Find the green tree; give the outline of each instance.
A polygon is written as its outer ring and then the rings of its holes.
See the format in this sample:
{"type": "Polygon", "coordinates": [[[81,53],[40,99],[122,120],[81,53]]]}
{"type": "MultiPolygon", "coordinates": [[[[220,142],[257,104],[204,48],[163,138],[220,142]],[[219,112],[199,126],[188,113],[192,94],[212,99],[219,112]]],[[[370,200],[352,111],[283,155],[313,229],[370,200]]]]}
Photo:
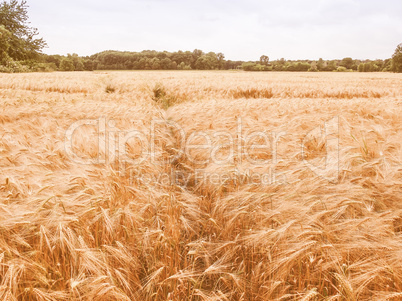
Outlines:
{"type": "Polygon", "coordinates": [[[75,69],[73,61],[69,58],[63,58],[60,63],[60,65],[59,69],[62,71],[74,71],[75,69]]]}
{"type": "Polygon", "coordinates": [[[372,70],[372,64],[370,62],[366,62],[365,64],[364,62],[363,71],[366,72],[371,72],[372,70]]]}
{"type": "Polygon", "coordinates": [[[38,31],[37,29],[29,26],[27,10],[28,6],[26,1],[12,0],[8,2],[4,1],[0,3],[0,25],[11,34],[8,39],[9,48],[8,53],[9,57],[15,60],[20,60],[35,59],[46,45],[45,41],[41,38],[36,38],[38,31]]]}
{"type": "Polygon", "coordinates": [[[213,70],[218,68],[219,66],[219,64],[217,56],[214,52],[210,52],[198,58],[195,64],[195,68],[201,70],[213,70]]]}
{"type": "Polygon", "coordinates": [[[86,60],[85,59],[83,63],[84,65],[84,69],[87,71],[93,71],[94,69],[94,64],[91,60],[87,59],[86,60]]]}
{"type": "Polygon", "coordinates": [[[324,68],[324,62],[322,58],[319,58],[319,59],[316,66],[318,71],[322,71],[324,68]]]}
{"type": "Polygon", "coordinates": [[[392,57],[392,71],[395,72],[402,73],[402,43],[398,45],[392,57]]]}
{"type": "Polygon", "coordinates": [[[352,69],[352,67],[354,64],[354,62],[352,58],[348,57],[344,58],[343,58],[340,63],[339,66],[345,67],[347,69],[352,69]]]}
{"type": "Polygon", "coordinates": [[[313,61],[311,64],[311,66],[309,70],[307,71],[312,72],[317,72],[318,70],[317,66],[317,62],[313,61]]]}
{"type": "Polygon", "coordinates": [[[219,69],[223,69],[225,56],[224,55],[223,53],[219,53],[216,55],[218,60],[219,69]]]}
{"type": "MultiPolygon", "coordinates": [[[[72,62],[74,66],[74,70],[77,71],[84,71],[84,64],[82,58],[77,55],[79,54],[73,53],[72,55],[68,54],[68,59],[72,62]]],[[[65,71],[69,71],[71,70],[67,70],[65,71]]]]}
{"type": "Polygon", "coordinates": [[[337,69],[336,62],[335,60],[330,60],[332,61],[327,61],[327,66],[325,67],[325,71],[333,71],[337,69]]]}
{"type": "Polygon", "coordinates": [[[153,70],[157,70],[161,69],[160,62],[161,61],[157,58],[153,58],[152,60],[151,67],[153,70]]]}
{"type": "Polygon", "coordinates": [[[272,71],[272,67],[270,67],[253,62],[244,62],[242,65],[242,69],[245,71],[272,71]]]}
{"type": "Polygon", "coordinates": [[[84,64],[82,60],[78,60],[75,65],[74,67],[75,71],[84,71],[85,69],[85,68],[84,64]]]}
{"type": "Polygon", "coordinates": [[[381,71],[387,72],[392,71],[392,59],[386,59],[383,64],[383,70],[381,71]]]}
{"type": "Polygon", "coordinates": [[[253,62],[244,62],[242,65],[242,69],[245,71],[255,71],[257,64],[253,62]]]}
{"type": "Polygon", "coordinates": [[[165,58],[160,61],[160,65],[161,69],[167,70],[172,69],[173,69],[172,66],[172,61],[168,58],[167,57],[165,58]]]}
{"type": "Polygon", "coordinates": [[[177,62],[176,61],[172,61],[170,67],[171,70],[177,70],[177,62]]]}
{"type": "Polygon", "coordinates": [[[347,68],[343,66],[338,66],[340,67],[337,67],[336,71],[339,72],[345,72],[349,70],[347,68]]]}
{"type": "Polygon", "coordinates": [[[9,38],[10,40],[11,34],[3,25],[0,25],[0,64],[2,65],[6,65],[9,59],[8,51],[10,47],[9,38]]]}
{"type": "Polygon", "coordinates": [[[187,65],[183,62],[181,62],[178,66],[177,64],[177,69],[180,70],[190,70],[193,69],[189,66],[191,65],[187,65]]]}
{"type": "Polygon", "coordinates": [[[180,62],[182,63],[178,64],[177,69],[180,70],[184,70],[184,69],[186,65],[184,62],[180,62]]]}
{"type": "Polygon", "coordinates": [[[260,58],[260,64],[262,65],[266,65],[264,66],[268,65],[269,59],[270,58],[266,55],[262,55],[260,58]]]}
{"type": "Polygon", "coordinates": [[[358,71],[360,72],[364,72],[364,63],[360,63],[358,67],[358,71]]]}
{"type": "Polygon", "coordinates": [[[196,67],[196,63],[199,58],[204,55],[203,51],[199,50],[200,49],[195,49],[192,53],[192,64],[191,66],[194,70],[195,68],[199,69],[196,67]]]}
{"type": "Polygon", "coordinates": [[[45,63],[51,63],[55,64],[58,69],[60,67],[60,63],[63,57],[60,55],[48,55],[44,54],[43,57],[45,63]]]}

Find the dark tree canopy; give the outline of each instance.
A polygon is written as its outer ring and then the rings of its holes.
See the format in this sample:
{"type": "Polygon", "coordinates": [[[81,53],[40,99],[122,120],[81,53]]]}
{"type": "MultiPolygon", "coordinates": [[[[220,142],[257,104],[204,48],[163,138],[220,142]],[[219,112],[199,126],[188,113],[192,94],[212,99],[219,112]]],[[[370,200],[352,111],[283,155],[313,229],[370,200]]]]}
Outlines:
{"type": "Polygon", "coordinates": [[[395,72],[402,73],[402,43],[398,45],[392,57],[392,70],[395,72]]]}
{"type": "Polygon", "coordinates": [[[340,66],[346,67],[344,68],[348,69],[356,69],[354,68],[353,68],[354,62],[354,60],[352,58],[348,57],[341,59],[340,66]]]}
{"type": "Polygon", "coordinates": [[[28,6],[26,1],[10,0],[12,1],[6,1],[0,2],[0,41],[6,45],[1,51],[7,49],[5,52],[8,56],[10,58],[14,60],[24,60],[37,58],[37,56],[46,45],[45,41],[41,38],[37,38],[38,32],[36,28],[29,26],[27,10],[28,6]]]}

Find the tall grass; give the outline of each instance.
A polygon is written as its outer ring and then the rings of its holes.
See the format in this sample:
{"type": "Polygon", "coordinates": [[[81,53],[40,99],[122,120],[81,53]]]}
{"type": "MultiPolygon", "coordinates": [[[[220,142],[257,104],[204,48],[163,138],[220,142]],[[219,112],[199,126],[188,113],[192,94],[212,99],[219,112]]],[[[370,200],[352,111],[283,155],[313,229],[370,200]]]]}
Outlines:
{"type": "MultiPolygon", "coordinates": [[[[0,76],[0,300],[400,300],[402,292],[402,134],[401,77],[396,74],[321,74],[275,73],[251,74],[240,72],[111,72],[108,74],[94,73],[13,74],[0,76]],[[127,164],[123,174],[113,155],[104,163],[84,165],[74,162],[66,153],[63,142],[66,129],[76,120],[110,118],[121,131],[139,130],[152,140],[149,130],[154,118],[160,121],[154,132],[154,157],[135,164],[127,164]],[[180,136],[168,122],[177,122],[187,135],[201,130],[212,137],[214,133],[224,131],[236,138],[240,116],[244,135],[253,131],[286,132],[278,143],[276,155],[264,149],[249,148],[252,157],[272,161],[269,165],[254,165],[230,152],[229,142],[223,137],[211,139],[211,147],[219,147],[218,158],[229,158],[225,165],[208,160],[211,154],[205,149],[196,149],[171,161],[165,159],[179,154],[180,136]],[[339,117],[340,164],[338,180],[333,184],[312,172],[302,161],[321,162],[327,146],[320,136],[313,136],[305,145],[305,154],[301,150],[301,143],[306,135],[335,116],[339,117]],[[253,182],[248,172],[267,173],[273,169],[285,179],[263,185],[253,182]],[[236,174],[236,177],[217,182],[198,178],[198,174],[236,174]],[[176,172],[186,178],[182,181],[147,180],[144,175],[152,179],[176,172]],[[106,93],[104,82],[112,80],[115,93],[106,93]],[[165,106],[166,97],[177,100],[165,106]]],[[[73,147],[83,158],[96,158],[112,152],[96,134],[96,126],[80,127],[74,135],[73,147]]],[[[130,139],[124,147],[134,159],[141,153],[141,143],[130,139]]],[[[250,140],[235,141],[247,149],[250,140]]]]}

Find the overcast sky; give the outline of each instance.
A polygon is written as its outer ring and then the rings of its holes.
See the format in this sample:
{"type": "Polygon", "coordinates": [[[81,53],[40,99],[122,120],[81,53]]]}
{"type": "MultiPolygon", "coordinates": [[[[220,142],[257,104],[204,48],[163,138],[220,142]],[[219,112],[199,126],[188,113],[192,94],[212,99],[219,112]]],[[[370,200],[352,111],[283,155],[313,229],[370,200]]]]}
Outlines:
{"type": "Polygon", "coordinates": [[[402,42],[402,1],[398,0],[297,0],[247,0],[195,0],[72,0],[66,1],[44,0],[28,0],[31,25],[38,28],[41,35],[48,43],[47,54],[58,54],[77,53],[81,55],[88,55],[105,50],[124,50],[131,51],[154,50],[164,50],[171,51],[200,49],[204,51],[224,52],[226,59],[239,60],[258,60],[262,54],[268,55],[271,60],[282,58],[289,59],[331,59],[349,57],[360,59],[383,59],[391,57],[397,45],[402,42]]]}

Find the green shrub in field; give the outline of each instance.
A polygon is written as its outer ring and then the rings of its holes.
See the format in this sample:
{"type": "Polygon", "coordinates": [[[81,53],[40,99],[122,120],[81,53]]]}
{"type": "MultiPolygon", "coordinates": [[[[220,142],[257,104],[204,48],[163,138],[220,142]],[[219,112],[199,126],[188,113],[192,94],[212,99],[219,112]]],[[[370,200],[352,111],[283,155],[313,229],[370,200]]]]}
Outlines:
{"type": "Polygon", "coordinates": [[[335,70],[338,72],[345,72],[349,71],[346,67],[340,66],[335,70]]]}

